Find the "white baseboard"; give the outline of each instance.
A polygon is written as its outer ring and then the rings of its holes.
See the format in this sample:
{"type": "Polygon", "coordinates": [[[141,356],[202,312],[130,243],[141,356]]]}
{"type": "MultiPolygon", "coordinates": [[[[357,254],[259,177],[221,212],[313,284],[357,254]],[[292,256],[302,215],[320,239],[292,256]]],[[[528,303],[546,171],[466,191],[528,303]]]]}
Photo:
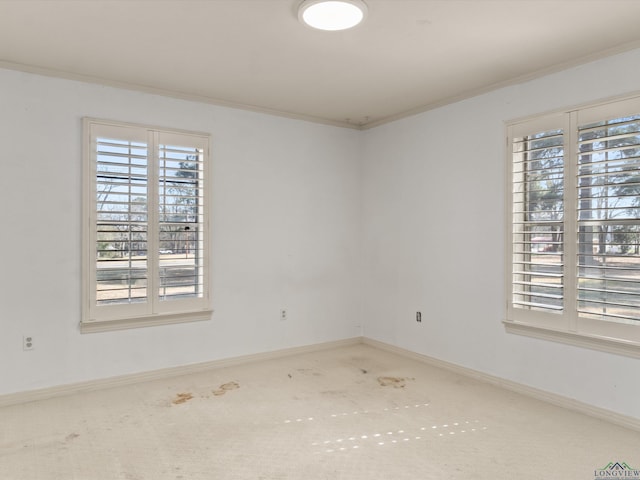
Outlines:
{"type": "Polygon", "coordinates": [[[203,372],[214,369],[234,366],[300,354],[354,345],[362,343],[361,336],[348,339],[271,351],[212,361],[119,376],[51,387],[47,388],[0,395],[0,407],[25,403],[70,395],[77,393],[95,391],[103,389],[124,386],[150,381],[203,372]]]}
{"type": "Polygon", "coordinates": [[[368,338],[363,337],[362,342],[370,346],[384,350],[437,367],[472,378],[536,399],[564,408],[640,432],[640,419],[624,415],[556,394],[488,374],[441,360],[368,338]]]}

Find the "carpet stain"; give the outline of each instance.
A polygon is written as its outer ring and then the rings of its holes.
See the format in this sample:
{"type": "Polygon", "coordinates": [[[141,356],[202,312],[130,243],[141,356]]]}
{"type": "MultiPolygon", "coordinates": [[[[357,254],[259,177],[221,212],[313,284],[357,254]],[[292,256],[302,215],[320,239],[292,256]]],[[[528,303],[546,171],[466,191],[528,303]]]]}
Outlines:
{"type": "Polygon", "coordinates": [[[366,374],[369,372],[365,369],[360,368],[362,369],[359,370],[363,373],[361,374],[366,374]]]}
{"type": "Polygon", "coordinates": [[[175,399],[174,399],[172,403],[176,405],[181,404],[182,404],[193,398],[193,395],[190,393],[178,393],[175,399]]]}
{"type": "Polygon", "coordinates": [[[70,441],[80,436],[76,433],[71,433],[65,437],[65,441],[70,441]]]}
{"type": "Polygon", "coordinates": [[[219,396],[224,395],[227,391],[236,389],[240,388],[240,386],[237,382],[233,381],[220,385],[218,389],[213,391],[213,395],[219,396]]]}
{"type": "Polygon", "coordinates": [[[377,380],[380,385],[384,387],[388,386],[392,386],[395,388],[405,388],[407,378],[397,377],[378,377],[377,380]]]}

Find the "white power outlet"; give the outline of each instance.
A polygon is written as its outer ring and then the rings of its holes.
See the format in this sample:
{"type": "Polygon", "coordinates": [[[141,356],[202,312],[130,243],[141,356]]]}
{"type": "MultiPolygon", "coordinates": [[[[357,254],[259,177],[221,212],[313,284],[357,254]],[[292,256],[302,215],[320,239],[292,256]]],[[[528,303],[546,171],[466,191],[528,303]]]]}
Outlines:
{"type": "Polygon", "coordinates": [[[286,309],[282,309],[280,312],[280,320],[283,321],[287,320],[287,311],[286,309]]]}
{"type": "Polygon", "coordinates": [[[23,336],[23,350],[27,351],[28,350],[33,350],[34,348],[34,337],[32,336],[23,336]]]}

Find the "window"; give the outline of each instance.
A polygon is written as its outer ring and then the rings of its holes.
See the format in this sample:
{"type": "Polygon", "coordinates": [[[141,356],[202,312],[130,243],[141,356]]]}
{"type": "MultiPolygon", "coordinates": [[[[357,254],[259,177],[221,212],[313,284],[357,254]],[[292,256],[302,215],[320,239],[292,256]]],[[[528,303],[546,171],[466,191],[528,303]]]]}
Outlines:
{"type": "Polygon", "coordinates": [[[509,167],[507,290],[507,331],[640,357],[640,97],[566,112],[508,125],[509,167]]]}
{"type": "Polygon", "coordinates": [[[210,318],[208,227],[208,136],[91,119],[84,119],[84,217],[83,314],[81,330],[87,332],[199,320],[210,318]]]}

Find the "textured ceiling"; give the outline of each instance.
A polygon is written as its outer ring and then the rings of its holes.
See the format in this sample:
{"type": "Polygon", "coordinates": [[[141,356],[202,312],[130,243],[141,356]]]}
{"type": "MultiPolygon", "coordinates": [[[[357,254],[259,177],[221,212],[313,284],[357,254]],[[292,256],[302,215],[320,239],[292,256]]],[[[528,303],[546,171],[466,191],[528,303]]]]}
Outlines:
{"type": "Polygon", "coordinates": [[[347,126],[368,127],[495,88],[614,53],[640,46],[640,0],[365,0],[370,9],[365,24],[344,32],[319,32],[299,24],[295,10],[298,0],[0,0],[0,66],[109,84],[347,126]]]}

